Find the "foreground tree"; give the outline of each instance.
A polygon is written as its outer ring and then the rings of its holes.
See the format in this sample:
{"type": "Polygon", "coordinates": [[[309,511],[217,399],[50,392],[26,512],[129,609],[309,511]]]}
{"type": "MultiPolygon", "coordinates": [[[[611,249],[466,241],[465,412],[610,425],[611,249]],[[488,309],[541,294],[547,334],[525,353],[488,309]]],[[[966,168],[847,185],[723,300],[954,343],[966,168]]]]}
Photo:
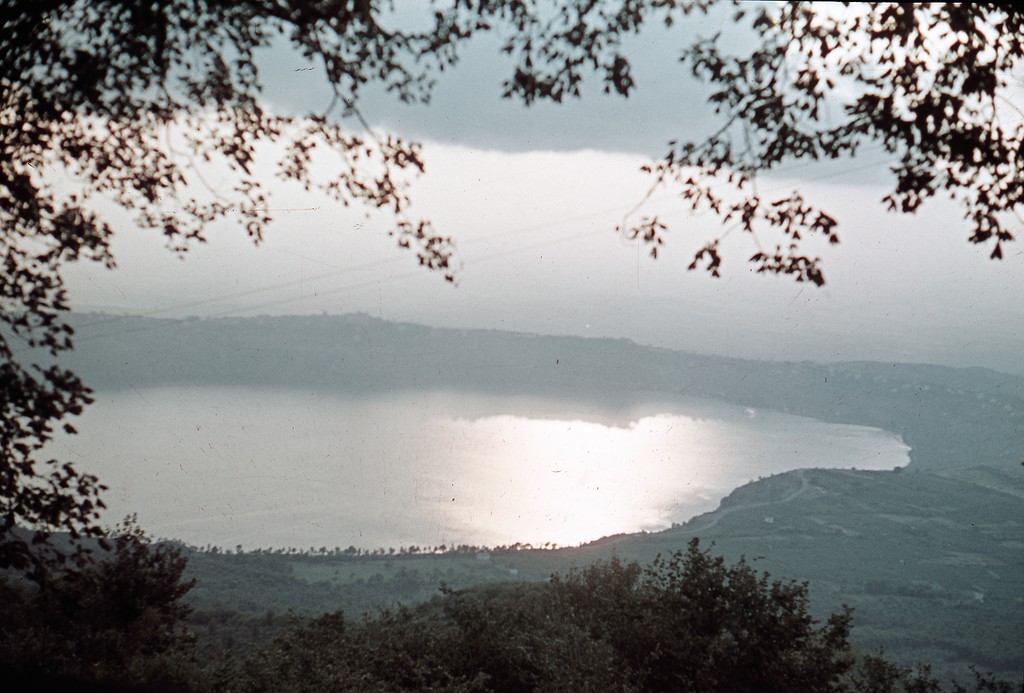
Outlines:
{"type": "Polygon", "coordinates": [[[17,687],[19,681],[34,689],[46,681],[70,690],[97,680],[112,684],[144,683],[182,691],[181,682],[192,674],[188,665],[192,640],[182,621],[190,610],[182,599],[195,583],[182,577],[187,560],[175,546],[152,543],[132,520],[113,531],[109,548],[97,547],[96,557],[84,566],[48,572],[45,579],[33,583],[8,574],[0,577],[0,662],[6,682],[17,687]]]}
{"type": "MultiPolygon", "coordinates": [[[[696,210],[708,210],[751,237],[757,249],[749,259],[760,273],[782,273],[821,286],[825,281],[820,258],[806,255],[801,242],[816,235],[833,245],[839,243],[838,220],[807,200],[799,190],[772,200],[758,194],[757,177],[798,160],[845,159],[872,145],[889,155],[896,184],[882,200],[891,212],[913,213],[934,196],[947,196],[962,208],[971,243],[988,245],[991,259],[999,259],[1023,221],[1018,212],[1024,198],[1024,104],[1018,84],[1024,62],[1024,13],[1008,4],[925,4],[865,3],[833,8],[815,3],[785,3],[736,9],[736,22],[747,20],[757,38],[753,49],[736,55],[721,48],[718,36],[691,44],[680,56],[713,90],[709,99],[724,120],[720,128],[703,142],[675,142],[664,159],[648,168],[657,181],[651,189],[674,188],[696,210]],[[758,241],[759,236],[781,239],[774,250],[758,241]]],[[[701,265],[717,277],[722,260],[717,237],[699,250],[690,269],[701,265]]],[[[650,243],[655,254],[667,227],[654,216],[628,232],[650,243]]]]}
{"type": "MultiPolygon", "coordinates": [[[[460,47],[476,33],[501,30],[516,66],[505,82],[506,96],[529,102],[579,96],[582,81],[596,71],[608,90],[627,97],[636,85],[621,40],[651,22],[675,23],[718,3],[623,0],[616,2],[437,2],[425,28],[405,31],[391,4],[346,0],[172,0],[160,3],[125,3],[112,0],[1,0],[0,10],[0,255],[0,566],[38,573],[58,557],[32,547],[55,527],[95,535],[102,485],[70,464],[41,454],[58,425],[89,402],[89,392],[75,376],[46,360],[71,347],[71,330],[60,320],[68,305],[61,269],[70,261],[85,259],[114,265],[109,242],[116,228],[96,211],[103,198],[134,214],[133,225],[162,233],[173,250],[184,251],[215,221],[235,221],[258,243],[271,219],[264,181],[254,172],[260,143],[276,143],[284,152],[278,172],[345,205],[358,204],[390,213],[398,245],[414,249],[421,264],[454,280],[451,239],[409,214],[408,179],[425,168],[417,146],[371,130],[358,109],[361,88],[374,81],[405,101],[427,101],[438,74],[457,60],[460,47]],[[279,35],[321,68],[335,96],[327,110],[293,117],[268,112],[260,103],[260,77],[254,55],[279,35]],[[235,180],[229,196],[204,188],[203,166],[217,166],[235,180]],[[328,160],[337,174],[317,179],[313,164],[328,160]],[[33,540],[16,531],[19,525],[39,530],[33,540]],[[74,183],[59,182],[55,172],[69,175],[74,183]]],[[[756,179],[787,161],[851,156],[873,141],[893,156],[896,186],[885,202],[896,211],[913,212],[932,195],[948,194],[965,209],[972,242],[990,244],[995,259],[1013,238],[1022,191],[1024,131],[1010,86],[1024,55],[1023,13],[1001,4],[868,5],[823,10],[810,2],[737,8],[734,19],[750,49],[730,56],[713,37],[681,47],[681,57],[714,88],[710,99],[722,116],[722,127],[703,143],[673,143],[665,159],[650,166],[655,188],[670,185],[696,209],[708,209],[751,236],[756,270],[823,284],[819,259],[801,250],[807,235],[838,243],[837,220],[796,193],[768,201],[756,193],[756,179]]],[[[656,256],[668,227],[654,215],[619,231],[648,243],[656,256]]],[[[710,239],[690,265],[720,273],[719,239],[710,239]]]]}
{"type": "Polygon", "coordinates": [[[392,137],[351,133],[336,112],[353,113],[360,85],[370,79],[384,82],[404,99],[424,97],[429,72],[452,59],[445,52],[466,32],[440,18],[436,32],[394,35],[380,27],[374,7],[347,8],[341,3],[250,3],[181,1],[150,4],[92,1],[4,2],[0,3],[0,289],[0,551],[0,565],[38,574],[62,555],[35,548],[50,530],[60,528],[96,536],[101,487],[99,480],[58,459],[37,459],[58,424],[90,402],[88,390],[75,375],[44,360],[72,347],[70,328],[60,320],[68,305],[61,273],[66,262],[86,259],[114,266],[109,244],[115,229],[91,207],[101,196],[134,213],[135,226],[157,230],[179,251],[203,239],[204,228],[218,220],[236,220],[257,243],[268,221],[264,184],[251,171],[259,141],[284,142],[287,154],[280,164],[281,174],[323,191],[344,205],[358,202],[394,213],[399,244],[418,247],[423,265],[449,272],[447,241],[433,233],[427,223],[406,220],[403,171],[423,169],[416,148],[392,137]],[[338,99],[327,112],[302,118],[278,117],[262,109],[254,51],[285,31],[298,49],[321,60],[338,99]],[[203,177],[196,160],[225,166],[236,179],[233,198],[195,192],[203,177]],[[340,172],[331,180],[313,180],[310,173],[311,151],[318,144],[334,153],[340,172]],[[53,180],[58,168],[74,177],[73,191],[53,180]],[[39,530],[31,540],[17,530],[19,525],[39,530]],[[181,135],[184,154],[169,139],[181,135]]]}

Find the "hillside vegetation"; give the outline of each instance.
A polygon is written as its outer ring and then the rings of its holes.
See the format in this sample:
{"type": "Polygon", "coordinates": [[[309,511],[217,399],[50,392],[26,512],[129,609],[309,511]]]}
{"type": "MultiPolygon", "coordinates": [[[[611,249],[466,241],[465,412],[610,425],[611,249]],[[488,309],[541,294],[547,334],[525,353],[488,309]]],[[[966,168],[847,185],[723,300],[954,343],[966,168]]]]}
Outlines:
{"type": "Polygon", "coordinates": [[[505,414],[514,414],[523,397],[547,397],[578,405],[578,414],[625,418],[637,405],[667,403],[681,397],[695,397],[807,416],[825,421],[877,427],[898,434],[912,449],[911,458],[918,470],[1020,462],[1024,453],[1024,378],[979,368],[961,369],[902,363],[831,363],[746,361],[642,346],[626,340],[543,336],[486,330],[443,329],[383,321],[363,315],[196,319],[178,320],[85,314],[75,316],[76,347],[63,361],[93,388],[106,389],[188,384],[253,386],[328,390],[353,396],[400,390],[441,390],[490,393],[505,399],[505,414]]]}

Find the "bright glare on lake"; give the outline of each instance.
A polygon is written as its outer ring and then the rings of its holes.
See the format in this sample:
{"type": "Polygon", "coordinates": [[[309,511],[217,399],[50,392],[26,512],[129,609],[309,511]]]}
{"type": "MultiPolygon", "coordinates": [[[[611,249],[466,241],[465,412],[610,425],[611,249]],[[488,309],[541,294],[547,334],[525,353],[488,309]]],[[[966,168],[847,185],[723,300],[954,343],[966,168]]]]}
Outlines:
{"type": "Polygon", "coordinates": [[[510,402],[479,394],[416,392],[356,399],[322,393],[238,388],[161,388],[100,394],[78,423],[80,433],[53,448],[99,476],[107,485],[108,523],[136,511],[142,526],[156,536],[180,539],[194,545],[261,547],[361,547],[532,544],[572,545],[615,533],[662,529],[712,509],[731,489],[758,477],[804,467],[888,469],[908,463],[908,449],[896,436],[879,430],[695,400],[612,415],[583,406],[537,400],[510,402]]]}

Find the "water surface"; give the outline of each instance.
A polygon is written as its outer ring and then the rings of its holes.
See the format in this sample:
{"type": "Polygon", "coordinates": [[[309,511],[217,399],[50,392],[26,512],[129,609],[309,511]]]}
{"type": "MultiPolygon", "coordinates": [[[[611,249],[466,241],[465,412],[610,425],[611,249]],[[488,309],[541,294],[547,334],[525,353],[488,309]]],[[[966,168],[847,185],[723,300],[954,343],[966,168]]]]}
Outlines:
{"type": "Polygon", "coordinates": [[[101,392],[77,424],[80,434],[60,443],[58,449],[107,483],[108,522],[137,511],[141,525],[156,536],[180,539],[195,545],[305,548],[530,544],[570,545],[615,533],[661,529],[711,509],[732,489],[758,477],[803,467],[888,469],[908,463],[908,448],[893,434],[861,426],[830,424],[806,418],[694,399],[646,405],[629,411],[610,411],[585,403],[461,393],[412,391],[358,399],[318,392],[248,388],[171,388],[101,392]]]}

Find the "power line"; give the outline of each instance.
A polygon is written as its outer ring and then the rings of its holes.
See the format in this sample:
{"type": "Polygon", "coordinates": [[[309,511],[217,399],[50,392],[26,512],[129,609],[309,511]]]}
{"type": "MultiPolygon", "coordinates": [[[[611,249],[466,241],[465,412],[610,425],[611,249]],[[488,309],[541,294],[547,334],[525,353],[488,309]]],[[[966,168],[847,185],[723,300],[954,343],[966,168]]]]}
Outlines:
{"type": "MultiPolygon", "coordinates": [[[[78,329],[87,329],[123,321],[131,317],[153,317],[245,298],[273,291],[278,291],[354,273],[375,270],[404,261],[404,257],[399,252],[392,258],[351,266],[338,266],[291,251],[265,246],[267,250],[291,253],[311,262],[330,267],[331,271],[244,290],[176,304],[127,316],[113,316],[81,325],[78,329]]],[[[233,308],[212,316],[221,316],[239,312],[246,312],[353,291],[363,288],[401,281],[422,275],[423,270],[419,268],[401,274],[352,283],[308,294],[265,301],[233,308]]],[[[632,209],[631,205],[617,205],[600,210],[527,225],[467,240],[459,244],[465,247],[500,239],[514,237],[546,229],[598,218],[632,209]]],[[[606,233],[608,229],[600,228],[479,256],[473,259],[473,263],[484,263],[507,256],[562,244],[606,233]]],[[[880,162],[868,162],[863,165],[817,176],[815,181],[840,177],[884,165],[880,162]]],[[[820,162],[804,162],[773,170],[769,173],[778,174],[813,165],[820,162]]],[[[647,203],[664,201],[678,197],[675,192],[649,199],[647,203]]],[[[781,189],[785,186],[774,186],[766,192],[781,189]]],[[[91,339],[116,333],[92,335],[91,339]]]]}

